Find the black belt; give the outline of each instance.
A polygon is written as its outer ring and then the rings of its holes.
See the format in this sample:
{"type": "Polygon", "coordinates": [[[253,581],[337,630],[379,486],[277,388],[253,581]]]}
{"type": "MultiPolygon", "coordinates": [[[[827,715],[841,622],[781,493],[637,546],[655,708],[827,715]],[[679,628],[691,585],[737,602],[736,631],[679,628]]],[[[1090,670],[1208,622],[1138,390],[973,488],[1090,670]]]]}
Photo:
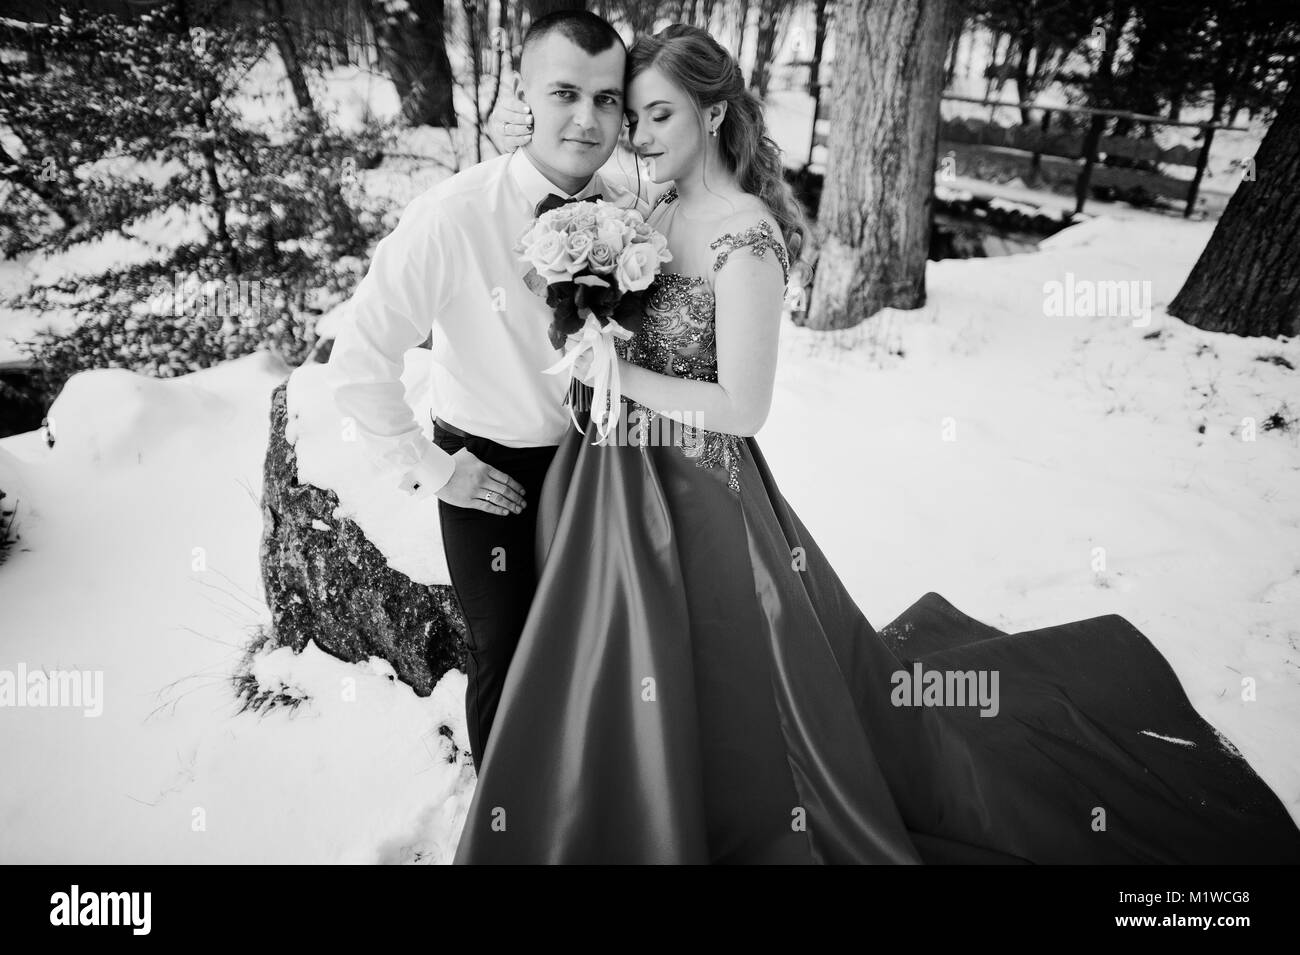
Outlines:
{"type": "Polygon", "coordinates": [[[468,437],[467,433],[449,424],[438,417],[433,417],[435,425],[448,432],[461,437],[468,437]]]}

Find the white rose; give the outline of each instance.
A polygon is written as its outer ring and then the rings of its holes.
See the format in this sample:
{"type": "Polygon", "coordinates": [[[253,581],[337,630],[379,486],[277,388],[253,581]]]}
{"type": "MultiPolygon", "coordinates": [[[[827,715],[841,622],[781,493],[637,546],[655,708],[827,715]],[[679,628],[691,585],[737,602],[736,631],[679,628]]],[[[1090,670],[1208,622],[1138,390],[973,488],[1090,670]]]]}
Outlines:
{"type": "Polygon", "coordinates": [[[660,233],[652,229],[644,241],[652,246],[655,252],[659,264],[672,260],[672,253],[668,250],[666,237],[660,233]]]}
{"type": "Polygon", "coordinates": [[[573,260],[569,253],[564,236],[558,233],[550,233],[540,238],[531,248],[528,258],[541,277],[549,283],[553,283],[571,280],[577,269],[573,267],[573,260]]]}
{"type": "Polygon", "coordinates": [[[570,231],[587,230],[594,228],[597,222],[596,214],[590,203],[575,203],[576,210],[573,214],[567,226],[570,231]]]}
{"type": "Polygon", "coordinates": [[[619,255],[615,271],[615,279],[619,287],[625,291],[641,291],[648,287],[654,279],[658,264],[653,246],[647,243],[636,243],[626,246],[619,255]]]}
{"type": "Polygon", "coordinates": [[[588,264],[592,271],[600,275],[608,275],[614,272],[617,264],[617,254],[615,247],[601,239],[597,238],[592,244],[588,252],[588,264]]]}
{"type": "Polygon", "coordinates": [[[572,261],[575,274],[587,265],[588,255],[594,240],[589,232],[574,232],[565,237],[566,249],[572,261]]]}
{"type": "Polygon", "coordinates": [[[543,237],[554,232],[548,223],[538,220],[522,235],[517,244],[517,250],[525,257],[530,256],[532,247],[543,237]]]}
{"type": "Polygon", "coordinates": [[[616,250],[620,250],[626,245],[631,232],[628,226],[623,222],[617,219],[610,219],[598,223],[597,230],[597,238],[616,250]]]}
{"type": "Polygon", "coordinates": [[[544,214],[541,221],[545,221],[551,224],[551,227],[557,230],[564,228],[573,217],[576,211],[571,204],[566,204],[550,210],[544,214]]]}

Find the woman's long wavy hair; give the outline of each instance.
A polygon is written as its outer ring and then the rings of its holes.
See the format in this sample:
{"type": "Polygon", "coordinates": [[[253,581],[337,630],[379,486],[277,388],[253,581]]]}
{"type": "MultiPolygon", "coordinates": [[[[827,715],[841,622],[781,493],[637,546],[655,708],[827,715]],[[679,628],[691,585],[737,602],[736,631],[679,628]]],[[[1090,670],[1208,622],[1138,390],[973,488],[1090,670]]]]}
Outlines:
{"type": "Polygon", "coordinates": [[[798,258],[808,229],[801,208],[782,174],[783,168],[777,144],[767,135],[761,101],[746,87],[741,69],[731,54],[704,29],[684,24],[673,24],[653,36],[637,38],[629,52],[628,83],[651,66],[661,71],[667,79],[687,93],[695,105],[702,132],[707,135],[703,109],[724,101],[728,106],[717,136],[720,157],[745,192],[757,196],[768,206],[782,231],[792,266],[798,258]]]}

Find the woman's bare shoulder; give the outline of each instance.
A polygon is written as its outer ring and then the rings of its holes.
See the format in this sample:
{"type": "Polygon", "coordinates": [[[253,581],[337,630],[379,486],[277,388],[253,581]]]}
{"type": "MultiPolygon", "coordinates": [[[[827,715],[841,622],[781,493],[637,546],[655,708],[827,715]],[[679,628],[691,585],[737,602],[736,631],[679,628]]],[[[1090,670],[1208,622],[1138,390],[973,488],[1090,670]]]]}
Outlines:
{"type": "Polygon", "coordinates": [[[713,266],[715,273],[727,263],[732,252],[744,248],[749,249],[753,255],[763,259],[770,250],[782,268],[783,277],[788,276],[789,264],[784,235],[775,217],[767,206],[755,197],[754,201],[718,222],[710,246],[716,255],[713,266]]]}

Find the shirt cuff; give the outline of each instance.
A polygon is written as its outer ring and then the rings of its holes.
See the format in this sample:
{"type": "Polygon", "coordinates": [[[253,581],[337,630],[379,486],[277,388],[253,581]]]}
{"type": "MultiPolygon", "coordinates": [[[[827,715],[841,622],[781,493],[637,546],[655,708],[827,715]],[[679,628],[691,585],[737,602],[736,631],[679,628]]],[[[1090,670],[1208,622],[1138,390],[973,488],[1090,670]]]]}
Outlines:
{"type": "Polygon", "coordinates": [[[427,447],[423,458],[419,463],[404,474],[397,488],[419,497],[433,496],[446,485],[455,471],[455,463],[450,455],[436,445],[430,443],[427,447]]]}

